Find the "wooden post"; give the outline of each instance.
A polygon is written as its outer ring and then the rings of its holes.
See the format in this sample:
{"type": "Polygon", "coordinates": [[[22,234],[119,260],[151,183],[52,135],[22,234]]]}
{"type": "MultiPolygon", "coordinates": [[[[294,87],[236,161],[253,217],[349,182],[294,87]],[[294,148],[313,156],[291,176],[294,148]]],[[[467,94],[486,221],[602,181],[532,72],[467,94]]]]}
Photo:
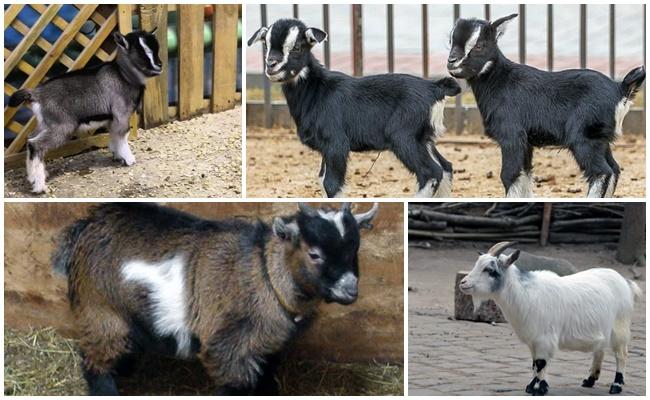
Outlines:
{"type": "Polygon", "coordinates": [[[168,73],[169,69],[168,60],[167,25],[167,20],[168,12],[167,5],[139,5],[140,17],[140,26],[142,30],[150,32],[156,29],[156,34],[159,44],[159,57],[163,66],[162,72],[158,77],[147,79],[143,101],[142,122],[145,129],[151,128],[162,124],[168,121],[169,114],[168,85],[168,73]]]}
{"type": "Polygon", "coordinates": [[[212,45],[213,61],[212,93],[211,100],[211,112],[218,112],[232,108],[235,104],[237,69],[237,33],[238,5],[234,4],[219,4],[213,6],[214,10],[212,23],[213,31],[213,47],[212,45]]]}
{"type": "Polygon", "coordinates": [[[549,235],[550,222],[552,213],[552,203],[544,203],[543,208],[543,212],[542,225],[540,235],[540,246],[546,246],[548,241],[549,235]]]}
{"type": "Polygon", "coordinates": [[[179,43],[178,47],[179,61],[178,115],[180,120],[188,119],[199,113],[203,105],[204,59],[204,44],[203,37],[204,16],[203,5],[178,5],[178,21],[179,43]]]}
{"type": "MultiPolygon", "coordinates": [[[[128,4],[118,4],[118,26],[119,32],[123,34],[129,34],[132,30],[132,6],[128,4]]],[[[130,127],[130,131],[129,138],[133,139],[137,137],[138,120],[138,116],[135,111],[131,116],[129,122],[130,127]]]]}
{"type": "Polygon", "coordinates": [[[638,261],[644,262],[645,258],[645,203],[625,203],[624,216],[617,250],[616,259],[624,264],[632,264],[638,261]]]}

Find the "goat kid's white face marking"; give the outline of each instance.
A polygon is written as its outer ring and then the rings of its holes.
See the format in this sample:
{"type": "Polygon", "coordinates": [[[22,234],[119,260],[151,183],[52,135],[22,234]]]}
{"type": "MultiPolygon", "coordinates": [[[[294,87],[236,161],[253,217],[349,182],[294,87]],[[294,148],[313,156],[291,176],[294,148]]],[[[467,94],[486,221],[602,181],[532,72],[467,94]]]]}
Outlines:
{"type": "MultiPolygon", "coordinates": [[[[460,60],[453,64],[453,67],[457,68],[456,72],[461,72],[463,68],[459,68],[468,56],[471,51],[475,46],[481,33],[481,26],[477,26],[474,30],[469,38],[466,42],[464,48],[464,56],[460,60]]],[[[453,31],[452,36],[453,38],[453,31]]]]}
{"type": "MultiPolygon", "coordinates": [[[[299,34],[300,30],[298,27],[291,27],[284,41],[282,50],[283,54],[283,60],[274,67],[273,66],[272,71],[278,71],[283,68],[288,61],[289,55],[295,44],[299,34]]],[[[271,49],[271,27],[266,35],[267,53],[266,59],[268,64],[268,62],[271,49]]]]}
{"type": "Polygon", "coordinates": [[[484,64],[484,65],[481,69],[479,73],[479,75],[482,75],[488,72],[492,66],[493,65],[493,61],[489,61],[484,64]]]}
{"type": "Polygon", "coordinates": [[[185,283],[185,273],[186,257],[178,255],[170,259],[156,263],[141,261],[127,261],[122,266],[121,273],[125,282],[134,282],[147,287],[150,291],[149,298],[153,307],[153,313],[154,329],[159,336],[174,336],[177,343],[177,354],[181,357],[189,356],[191,345],[191,333],[187,324],[187,299],[185,283]]]}
{"type": "Polygon", "coordinates": [[[140,37],[139,38],[139,43],[141,47],[146,55],[150,63],[150,66],[152,70],[159,70],[160,68],[155,64],[154,57],[152,50],[146,45],[144,38],[140,37]]]}
{"type": "Polygon", "coordinates": [[[331,221],[335,226],[340,233],[341,237],[345,237],[345,228],[343,222],[344,213],[340,211],[327,211],[319,210],[318,212],[320,217],[327,220],[331,221]]]}

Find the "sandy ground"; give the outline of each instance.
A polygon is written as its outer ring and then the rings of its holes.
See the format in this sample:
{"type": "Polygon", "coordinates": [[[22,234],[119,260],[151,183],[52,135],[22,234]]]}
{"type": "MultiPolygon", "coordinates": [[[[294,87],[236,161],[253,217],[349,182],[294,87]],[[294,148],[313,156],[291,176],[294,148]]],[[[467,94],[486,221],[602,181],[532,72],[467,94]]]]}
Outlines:
{"type": "MultiPolygon", "coordinates": [[[[301,144],[294,131],[285,129],[267,130],[252,127],[247,129],[247,196],[252,197],[322,197],[318,174],[320,167],[320,155],[301,144]]],[[[453,197],[504,197],[503,188],[499,178],[501,157],[498,147],[483,135],[455,135],[447,133],[440,141],[437,148],[454,166],[453,197]]],[[[391,152],[386,151],[381,154],[371,170],[372,163],[377,157],[378,152],[352,153],[348,165],[347,182],[344,192],[347,197],[412,197],[415,189],[415,179],[391,152]]],[[[577,165],[569,152],[556,149],[537,149],[534,156],[535,197],[585,197],[587,188],[577,165]]],[[[629,135],[619,140],[614,148],[614,156],[623,169],[615,197],[645,197],[645,137],[629,135]]]]}
{"type": "MultiPolygon", "coordinates": [[[[130,197],[134,198],[155,197],[241,197],[241,106],[235,109],[215,114],[207,114],[185,121],[176,121],[160,127],[146,130],[140,129],[136,140],[131,142],[131,148],[137,160],[135,166],[125,167],[113,160],[109,149],[99,149],[70,157],[53,160],[45,163],[49,173],[48,192],[40,197],[130,197]]],[[[4,197],[33,197],[23,167],[5,172],[4,197]]]]}
{"type": "MultiPolygon", "coordinates": [[[[433,249],[409,248],[408,280],[409,284],[409,395],[525,395],[523,388],[531,380],[529,351],[516,337],[508,323],[491,324],[454,320],[454,286],[456,271],[471,270],[477,257],[476,249],[485,251],[492,244],[485,242],[433,242],[433,249]]],[[[614,356],[610,351],[606,353],[602,376],[595,388],[589,389],[579,387],[591,364],[591,354],[578,352],[559,351],[550,363],[549,372],[550,395],[605,395],[614,376],[614,356]]],[[[615,246],[603,245],[550,245],[544,248],[531,244],[520,244],[517,248],[536,254],[564,258],[581,270],[597,266],[613,268],[630,280],[633,276],[630,268],[615,261],[615,246]]],[[[645,301],[635,307],[632,325],[632,334],[623,395],[643,395],[645,391],[645,301]]],[[[636,281],[645,293],[646,285],[644,276],[636,281]]],[[[640,272],[645,276],[645,270],[640,267],[640,272]]]]}

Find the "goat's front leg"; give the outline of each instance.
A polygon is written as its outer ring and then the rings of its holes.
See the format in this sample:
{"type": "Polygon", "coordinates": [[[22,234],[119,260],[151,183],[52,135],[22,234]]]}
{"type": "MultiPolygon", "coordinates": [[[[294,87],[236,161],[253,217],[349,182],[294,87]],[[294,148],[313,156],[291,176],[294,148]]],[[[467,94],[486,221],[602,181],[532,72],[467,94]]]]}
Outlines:
{"type": "Polygon", "coordinates": [[[442,179],[435,193],[434,192],[434,197],[439,198],[447,198],[451,197],[452,193],[453,171],[452,164],[441,155],[432,141],[429,145],[429,149],[432,159],[440,165],[443,171],[442,179]]]}
{"type": "Polygon", "coordinates": [[[110,128],[110,137],[109,148],[113,153],[115,159],[122,160],[126,166],[130,166],[134,164],[136,160],[130,149],[128,142],[129,128],[129,115],[119,116],[114,116],[110,128]]]}
{"type": "Polygon", "coordinates": [[[549,386],[545,379],[546,375],[547,365],[547,358],[536,358],[533,362],[533,378],[526,388],[526,393],[531,394],[535,396],[540,395],[545,395],[548,391],[549,386]]]}
{"type": "Polygon", "coordinates": [[[337,197],[341,195],[342,188],[345,182],[345,177],[347,166],[348,151],[339,149],[331,149],[323,154],[323,160],[321,164],[321,169],[322,175],[321,180],[326,196],[330,198],[337,197]]]}
{"type": "Polygon", "coordinates": [[[272,396],[279,395],[279,386],[276,380],[276,376],[277,368],[281,360],[281,356],[278,353],[267,357],[266,363],[263,368],[263,372],[258,381],[253,393],[254,395],[263,396],[272,396]]]}
{"type": "Polygon", "coordinates": [[[500,144],[502,156],[502,160],[501,179],[508,198],[528,198],[533,196],[532,189],[532,177],[529,165],[530,154],[531,150],[527,144],[523,143],[518,139],[510,140],[500,144]]]}

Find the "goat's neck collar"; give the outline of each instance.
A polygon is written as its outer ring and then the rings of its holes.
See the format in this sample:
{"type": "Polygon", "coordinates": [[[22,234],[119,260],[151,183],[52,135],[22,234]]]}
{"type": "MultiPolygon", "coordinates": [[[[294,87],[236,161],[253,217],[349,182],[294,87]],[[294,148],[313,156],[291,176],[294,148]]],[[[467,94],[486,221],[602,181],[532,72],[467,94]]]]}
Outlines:
{"type": "Polygon", "coordinates": [[[126,57],[121,57],[118,55],[115,60],[118,70],[124,79],[129,83],[133,85],[140,86],[145,86],[146,76],[141,72],[129,61],[124,58],[126,57]]]}
{"type": "Polygon", "coordinates": [[[286,260],[286,251],[285,244],[277,241],[274,237],[270,242],[268,258],[262,262],[263,275],[271,290],[276,300],[292,322],[297,323],[301,322],[304,318],[312,314],[319,299],[314,298],[305,300],[300,298],[300,291],[288,266],[286,260]]]}

